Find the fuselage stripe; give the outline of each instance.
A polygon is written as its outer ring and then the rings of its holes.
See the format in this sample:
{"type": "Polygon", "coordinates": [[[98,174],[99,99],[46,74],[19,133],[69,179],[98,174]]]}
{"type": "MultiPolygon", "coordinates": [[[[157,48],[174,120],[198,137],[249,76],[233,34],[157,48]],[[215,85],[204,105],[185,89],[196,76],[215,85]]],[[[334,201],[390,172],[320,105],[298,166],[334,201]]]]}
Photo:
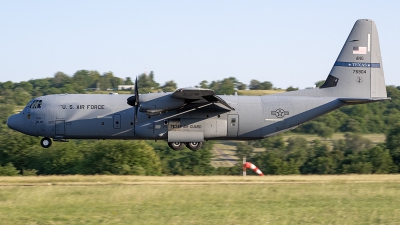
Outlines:
{"type": "Polygon", "coordinates": [[[334,66],[351,67],[363,67],[376,68],[380,68],[380,63],[369,63],[353,62],[346,62],[336,61],[334,65],[334,66]]]}

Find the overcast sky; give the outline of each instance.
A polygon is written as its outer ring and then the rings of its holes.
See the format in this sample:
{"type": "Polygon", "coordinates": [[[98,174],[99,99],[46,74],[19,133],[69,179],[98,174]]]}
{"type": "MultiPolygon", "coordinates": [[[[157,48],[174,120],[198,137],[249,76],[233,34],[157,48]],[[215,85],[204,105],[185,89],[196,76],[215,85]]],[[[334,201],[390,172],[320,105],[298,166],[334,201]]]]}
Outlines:
{"type": "Polygon", "coordinates": [[[394,1],[250,1],[217,1],[213,0],[183,1],[99,1],[53,1],[12,1],[0,0],[0,82],[10,81],[17,82],[40,78],[53,77],[56,72],[60,71],[72,76],[78,69],[96,70],[101,73],[112,71],[117,78],[134,77],[146,71],[154,71],[156,81],[162,85],[169,80],[173,80],[181,87],[195,86],[203,80],[220,80],[232,76],[247,84],[253,79],[261,81],[271,81],[275,87],[286,88],[290,86],[302,88],[313,86],[315,82],[326,78],[352,27],[357,19],[366,18],[374,20],[377,25],[381,47],[386,84],[400,86],[400,74],[395,68],[400,62],[400,1],[394,1]]]}

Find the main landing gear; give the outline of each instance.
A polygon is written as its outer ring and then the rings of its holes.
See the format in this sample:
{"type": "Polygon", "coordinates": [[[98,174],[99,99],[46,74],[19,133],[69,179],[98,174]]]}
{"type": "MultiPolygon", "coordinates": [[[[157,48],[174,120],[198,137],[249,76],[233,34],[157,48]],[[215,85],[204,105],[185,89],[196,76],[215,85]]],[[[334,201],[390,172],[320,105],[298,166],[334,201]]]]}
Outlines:
{"type": "Polygon", "coordinates": [[[52,141],[49,137],[45,137],[41,139],[40,143],[43,148],[48,148],[52,145],[52,141]]]}
{"type": "Polygon", "coordinates": [[[180,142],[168,142],[169,147],[174,150],[181,150],[186,144],[186,147],[193,151],[196,151],[202,147],[202,142],[190,142],[186,143],[180,142]]]}
{"type": "Polygon", "coordinates": [[[180,150],[184,148],[184,143],[180,142],[168,142],[169,147],[174,150],[180,150]]]}

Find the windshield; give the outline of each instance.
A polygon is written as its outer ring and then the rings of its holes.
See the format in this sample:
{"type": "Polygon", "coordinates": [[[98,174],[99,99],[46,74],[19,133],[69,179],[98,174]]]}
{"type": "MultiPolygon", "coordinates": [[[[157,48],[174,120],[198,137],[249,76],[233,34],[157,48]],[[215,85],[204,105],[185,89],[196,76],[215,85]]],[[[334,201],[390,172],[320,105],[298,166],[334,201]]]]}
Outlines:
{"type": "Polygon", "coordinates": [[[28,102],[25,108],[30,108],[34,100],[32,100],[28,102]]]}

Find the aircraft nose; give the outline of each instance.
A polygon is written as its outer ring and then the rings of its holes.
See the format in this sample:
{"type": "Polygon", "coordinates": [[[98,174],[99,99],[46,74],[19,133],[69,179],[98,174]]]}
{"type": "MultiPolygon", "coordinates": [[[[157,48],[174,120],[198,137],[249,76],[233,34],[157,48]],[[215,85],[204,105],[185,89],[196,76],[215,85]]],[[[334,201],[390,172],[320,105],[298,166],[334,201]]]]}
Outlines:
{"type": "Polygon", "coordinates": [[[7,121],[7,126],[12,129],[21,132],[23,129],[23,123],[22,116],[20,114],[17,114],[10,116],[7,121]]]}

